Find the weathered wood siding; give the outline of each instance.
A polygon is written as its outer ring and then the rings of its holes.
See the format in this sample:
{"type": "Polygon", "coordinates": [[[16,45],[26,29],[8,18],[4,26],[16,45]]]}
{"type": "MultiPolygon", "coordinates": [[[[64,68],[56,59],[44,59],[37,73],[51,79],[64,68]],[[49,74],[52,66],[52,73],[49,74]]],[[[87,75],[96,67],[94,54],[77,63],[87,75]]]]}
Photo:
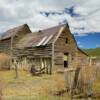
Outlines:
{"type": "MultiPolygon", "coordinates": [[[[11,50],[11,38],[8,39],[0,40],[0,53],[5,53],[10,54],[11,50]]],[[[12,47],[15,48],[16,48],[16,45],[17,43],[24,35],[29,34],[30,30],[25,26],[21,31],[19,31],[13,39],[13,42],[12,47]]]]}
{"type": "Polygon", "coordinates": [[[17,56],[21,63],[21,60],[23,60],[23,58],[27,59],[27,60],[30,65],[31,68],[31,65],[34,65],[36,69],[38,69],[45,68],[45,72],[48,73],[50,73],[50,69],[52,65],[52,44],[49,44],[49,45],[37,47],[26,48],[20,49],[15,49],[13,52],[13,54],[16,58],[17,56]]]}
{"type": "Polygon", "coordinates": [[[41,57],[42,59],[42,57],[46,58],[47,56],[47,58],[52,56],[52,45],[51,44],[46,46],[34,47],[28,48],[18,49],[18,48],[13,51],[13,54],[18,57],[23,57],[24,56],[28,58],[37,58],[41,57]]]}
{"type": "Polygon", "coordinates": [[[10,53],[10,49],[11,43],[10,39],[8,40],[0,41],[0,53],[3,53],[1,52],[9,54],[10,53]]]}
{"type": "Polygon", "coordinates": [[[63,69],[64,67],[64,59],[63,56],[64,58],[64,53],[69,53],[70,57],[71,55],[71,59],[69,58],[67,59],[72,60],[73,59],[74,60],[76,56],[77,48],[76,44],[71,34],[70,33],[68,28],[66,28],[62,33],[58,39],[57,40],[55,44],[54,45],[54,58],[55,62],[54,60],[55,65],[54,66],[54,70],[59,69],[63,69]],[[66,37],[68,39],[68,43],[66,43],[66,37]]]}

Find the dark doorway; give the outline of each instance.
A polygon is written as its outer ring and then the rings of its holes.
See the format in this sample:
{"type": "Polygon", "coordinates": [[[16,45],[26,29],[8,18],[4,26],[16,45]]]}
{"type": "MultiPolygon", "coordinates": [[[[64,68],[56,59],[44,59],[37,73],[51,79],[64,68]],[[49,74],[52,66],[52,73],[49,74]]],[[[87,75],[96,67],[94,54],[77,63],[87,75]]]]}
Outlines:
{"type": "Polygon", "coordinates": [[[64,53],[64,68],[68,68],[68,53],[64,53]]]}

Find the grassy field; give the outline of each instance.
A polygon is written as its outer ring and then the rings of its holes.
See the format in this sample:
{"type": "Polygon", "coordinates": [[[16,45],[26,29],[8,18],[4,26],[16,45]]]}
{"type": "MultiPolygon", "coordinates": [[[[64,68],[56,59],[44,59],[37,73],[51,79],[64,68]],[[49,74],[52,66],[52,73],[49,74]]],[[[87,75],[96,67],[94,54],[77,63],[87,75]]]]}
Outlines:
{"type": "Polygon", "coordinates": [[[57,91],[61,90],[65,88],[64,79],[63,75],[53,75],[49,76],[51,75],[34,76],[32,77],[28,72],[24,71],[19,72],[19,78],[17,79],[15,79],[15,73],[12,69],[12,71],[0,71],[0,78],[1,82],[0,86],[2,87],[3,96],[4,100],[66,100],[67,97],[67,100],[68,100],[68,96],[67,95],[61,96],[56,96],[54,95],[55,91],[57,91]]]}
{"type": "Polygon", "coordinates": [[[83,51],[84,51],[90,56],[95,56],[99,57],[100,55],[100,48],[95,48],[93,49],[83,49],[83,51]]]}
{"type": "MultiPolygon", "coordinates": [[[[19,76],[16,80],[15,77],[15,71],[13,70],[9,71],[0,71],[0,86],[2,90],[2,96],[3,100],[70,100],[69,96],[66,94],[68,93],[66,93],[61,96],[59,96],[55,95],[55,92],[58,91],[65,89],[65,86],[64,75],[62,74],[45,75],[37,76],[32,76],[28,73],[30,72],[25,71],[21,71],[19,72],[19,76]]],[[[99,93],[100,89],[100,84],[99,82],[95,82],[94,87],[94,91],[98,91],[99,93]]]]}

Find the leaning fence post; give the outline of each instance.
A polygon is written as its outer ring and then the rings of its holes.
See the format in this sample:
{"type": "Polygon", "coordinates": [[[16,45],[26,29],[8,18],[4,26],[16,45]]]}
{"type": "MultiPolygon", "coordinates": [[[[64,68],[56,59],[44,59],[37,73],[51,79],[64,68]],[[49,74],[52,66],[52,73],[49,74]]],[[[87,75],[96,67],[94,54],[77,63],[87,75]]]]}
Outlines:
{"type": "Polygon", "coordinates": [[[100,80],[100,63],[97,63],[96,65],[96,69],[95,73],[96,75],[94,76],[98,79],[96,80],[100,80]]]}
{"type": "Polygon", "coordinates": [[[81,68],[77,68],[75,71],[74,81],[73,86],[75,89],[77,86],[78,80],[80,69],[81,68]]]}
{"type": "Polygon", "coordinates": [[[69,90],[70,95],[71,95],[73,87],[74,77],[75,73],[75,69],[73,68],[66,68],[64,71],[65,79],[65,83],[67,90],[69,90]]]}
{"type": "Polygon", "coordinates": [[[18,64],[16,59],[15,58],[13,63],[15,68],[15,74],[16,74],[15,78],[18,78],[18,64]]]}

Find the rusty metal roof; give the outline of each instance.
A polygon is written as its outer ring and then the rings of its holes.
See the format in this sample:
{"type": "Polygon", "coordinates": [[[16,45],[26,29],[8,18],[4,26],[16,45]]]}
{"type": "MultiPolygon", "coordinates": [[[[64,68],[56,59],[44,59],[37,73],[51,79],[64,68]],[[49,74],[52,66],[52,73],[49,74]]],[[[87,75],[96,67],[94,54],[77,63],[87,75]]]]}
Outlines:
{"type": "Polygon", "coordinates": [[[66,25],[64,24],[65,25],[60,25],[50,28],[42,30],[37,31],[39,32],[30,33],[32,34],[27,34],[27,36],[24,36],[23,39],[20,40],[17,46],[18,47],[32,47],[45,46],[47,44],[48,44],[52,43],[55,37],[58,33],[62,26],[63,27],[66,25]]]}
{"type": "Polygon", "coordinates": [[[14,36],[18,34],[16,33],[18,33],[26,27],[28,28],[30,32],[31,32],[27,24],[26,24],[19,26],[11,29],[7,31],[3,34],[2,35],[0,39],[1,40],[3,40],[11,38],[12,34],[14,36]]]}

